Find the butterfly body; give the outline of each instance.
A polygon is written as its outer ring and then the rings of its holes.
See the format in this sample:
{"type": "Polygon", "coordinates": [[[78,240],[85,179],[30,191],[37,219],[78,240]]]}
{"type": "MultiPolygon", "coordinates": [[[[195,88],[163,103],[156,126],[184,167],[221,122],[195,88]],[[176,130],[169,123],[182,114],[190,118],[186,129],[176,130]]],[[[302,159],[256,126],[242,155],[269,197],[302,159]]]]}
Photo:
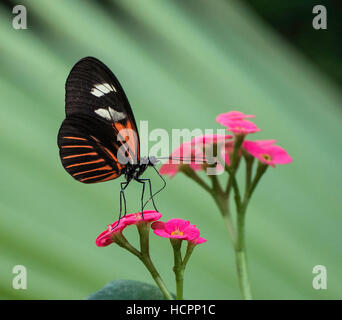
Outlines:
{"type": "Polygon", "coordinates": [[[132,180],[139,180],[141,175],[144,173],[149,166],[154,166],[157,162],[156,158],[154,157],[144,157],[143,159],[142,157],[140,163],[130,164],[130,163],[125,167],[124,172],[126,181],[129,182],[132,180]]]}

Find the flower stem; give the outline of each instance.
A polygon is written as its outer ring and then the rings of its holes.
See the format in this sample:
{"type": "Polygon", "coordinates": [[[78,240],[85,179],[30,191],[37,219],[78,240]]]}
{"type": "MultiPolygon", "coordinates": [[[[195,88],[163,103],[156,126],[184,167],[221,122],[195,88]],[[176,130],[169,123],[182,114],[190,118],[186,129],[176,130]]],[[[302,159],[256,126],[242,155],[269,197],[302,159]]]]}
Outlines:
{"type": "Polygon", "coordinates": [[[247,300],[251,300],[252,298],[251,290],[249,282],[248,273],[248,268],[245,244],[245,222],[246,210],[251,197],[256,186],[267,169],[268,165],[263,164],[259,162],[257,170],[254,178],[251,183],[251,178],[252,166],[253,162],[246,161],[246,187],[243,201],[237,208],[237,240],[235,249],[236,263],[240,288],[243,298],[247,300]]]}
{"type": "Polygon", "coordinates": [[[240,288],[243,298],[247,300],[251,300],[252,298],[251,290],[249,282],[246,251],[245,246],[245,212],[238,212],[237,221],[237,227],[238,233],[236,246],[235,250],[236,264],[240,288]]]}
{"type": "Polygon", "coordinates": [[[212,190],[202,178],[191,168],[187,166],[183,166],[181,170],[182,170],[183,173],[196,182],[204,189],[211,194],[212,190]]]}
{"type": "MultiPolygon", "coordinates": [[[[248,268],[245,241],[245,217],[247,207],[256,186],[269,166],[259,162],[254,178],[252,178],[254,158],[240,149],[244,140],[244,135],[235,135],[234,146],[230,166],[226,165],[225,168],[229,175],[228,181],[225,190],[223,190],[216,176],[210,176],[212,183],[212,188],[204,181],[189,167],[184,167],[182,171],[189,177],[200,185],[204,189],[211,194],[220,211],[234,247],[237,272],[240,289],[243,299],[250,300],[252,297],[248,274],[248,268]],[[238,183],[236,177],[236,172],[239,166],[241,155],[245,158],[246,164],[245,191],[242,199],[238,183]],[[229,205],[229,201],[231,190],[234,190],[234,198],[236,206],[236,227],[231,216],[229,205]]],[[[182,264],[181,257],[180,248],[174,243],[175,264],[174,269],[177,285],[177,299],[182,299],[183,283],[183,275],[185,266],[187,262],[188,249],[182,264]]],[[[192,251],[193,250],[189,250],[189,257],[192,251]]]]}
{"type": "Polygon", "coordinates": [[[221,196],[214,192],[211,193],[220,211],[229,235],[232,241],[234,247],[235,247],[236,239],[236,232],[235,227],[232,220],[229,208],[228,197],[228,195],[221,195],[221,196]]]}
{"type": "Polygon", "coordinates": [[[177,296],[177,300],[183,300],[183,280],[184,282],[183,270],[179,270],[176,274],[176,286],[177,290],[176,292],[177,296]]]}
{"type": "Polygon", "coordinates": [[[140,237],[140,244],[141,250],[139,251],[131,245],[125,237],[124,237],[122,233],[118,234],[115,239],[115,243],[121,247],[127,250],[139,258],[145,266],[150,273],[155,282],[160,289],[164,296],[168,300],[174,300],[154,265],[150,257],[149,250],[149,235],[150,223],[142,222],[137,225],[138,230],[140,237]]]}
{"type": "Polygon", "coordinates": [[[162,292],[164,296],[167,300],[173,300],[173,298],[162,279],[152,262],[149,256],[150,255],[142,255],[140,258],[140,259],[145,266],[147,268],[155,282],[162,292]]]}
{"type": "Polygon", "coordinates": [[[181,248],[182,240],[178,239],[170,239],[174,252],[174,265],[173,270],[175,274],[176,282],[176,296],[177,300],[182,300],[183,298],[183,291],[184,271],[184,267],[181,255],[181,248]]]}
{"type": "Polygon", "coordinates": [[[249,200],[245,200],[247,203],[245,205],[247,208],[247,204],[251,197],[257,185],[261,178],[264,174],[268,168],[269,166],[266,164],[259,162],[255,176],[248,189],[246,189],[246,193],[244,198],[249,200]]]}
{"type": "Polygon", "coordinates": [[[188,244],[185,256],[182,263],[182,267],[184,270],[186,266],[192,253],[194,248],[197,245],[190,243],[192,242],[188,242],[188,244]]]}
{"type": "MultiPolygon", "coordinates": [[[[237,231],[234,227],[230,218],[230,214],[227,206],[218,205],[222,216],[227,226],[230,236],[232,240],[235,253],[235,257],[238,277],[239,285],[240,289],[243,299],[252,299],[251,291],[249,283],[246,252],[245,245],[245,236],[244,231],[245,217],[245,213],[238,212],[237,221],[237,231]]],[[[240,206],[240,209],[244,209],[244,206],[240,206]]],[[[215,202],[218,203],[218,201],[215,202]]]]}
{"type": "Polygon", "coordinates": [[[150,273],[152,277],[164,295],[167,300],[173,300],[173,298],[168,290],[165,285],[162,279],[151,260],[149,252],[149,237],[150,223],[142,222],[137,225],[138,230],[140,237],[140,256],[139,258],[143,263],[150,273]]]}
{"type": "Polygon", "coordinates": [[[244,156],[246,165],[245,184],[245,190],[247,190],[249,189],[251,184],[252,172],[254,160],[254,157],[253,157],[246,153],[248,152],[244,152],[244,156]]]}

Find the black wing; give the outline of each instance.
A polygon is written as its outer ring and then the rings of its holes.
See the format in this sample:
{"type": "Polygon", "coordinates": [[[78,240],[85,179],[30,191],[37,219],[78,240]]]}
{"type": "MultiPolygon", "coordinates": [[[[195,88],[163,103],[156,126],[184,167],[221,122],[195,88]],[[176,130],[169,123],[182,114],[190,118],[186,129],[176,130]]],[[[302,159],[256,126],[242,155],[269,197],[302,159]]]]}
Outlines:
{"type": "Polygon", "coordinates": [[[124,167],[118,160],[115,154],[115,148],[109,138],[111,129],[109,126],[105,127],[101,121],[80,115],[74,115],[66,118],[63,122],[59,131],[58,138],[58,145],[60,149],[60,158],[65,169],[72,177],[81,182],[90,183],[101,182],[117,178],[121,175],[124,167]]]}
{"type": "Polygon", "coordinates": [[[125,165],[121,160],[125,158],[132,163],[138,162],[140,158],[139,149],[139,137],[134,117],[127,98],[120,84],[112,72],[100,61],[91,57],[80,59],[72,69],[66,81],[66,118],[63,122],[58,135],[58,145],[60,149],[60,155],[63,166],[75,179],[87,183],[100,182],[116,178],[120,176],[125,165]]]}

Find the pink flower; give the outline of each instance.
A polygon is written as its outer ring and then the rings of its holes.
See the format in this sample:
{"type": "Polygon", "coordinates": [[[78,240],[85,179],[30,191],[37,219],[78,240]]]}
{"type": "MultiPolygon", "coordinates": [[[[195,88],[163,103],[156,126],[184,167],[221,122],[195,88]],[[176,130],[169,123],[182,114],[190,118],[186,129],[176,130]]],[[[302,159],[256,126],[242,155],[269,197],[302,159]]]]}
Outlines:
{"type": "MultiPolygon", "coordinates": [[[[230,165],[230,158],[229,156],[232,152],[234,148],[234,141],[232,140],[233,136],[231,135],[213,134],[211,135],[204,135],[193,138],[192,141],[193,144],[199,147],[203,146],[204,150],[208,145],[215,144],[220,144],[221,149],[220,150],[222,159],[224,160],[227,165],[230,165]]],[[[222,165],[218,163],[216,168],[218,172],[219,172],[223,170],[222,165]]],[[[204,151],[203,152],[203,159],[205,156],[204,151]]]]}
{"type": "Polygon", "coordinates": [[[256,116],[254,115],[247,115],[241,112],[237,111],[230,111],[230,112],[219,114],[216,119],[217,122],[225,126],[226,121],[231,120],[243,120],[246,118],[253,118],[256,116]]]}
{"type": "Polygon", "coordinates": [[[159,170],[160,174],[168,175],[172,178],[179,170],[180,165],[185,164],[189,164],[192,169],[196,171],[202,170],[202,164],[195,161],[195,158],[199,160],[203,158],[203,152],[195,146],[190,142],[185,142],[178,148],[173,151],[168,162],[164,163],[159,170]]]}
{"type": "Polygon", "coordinates": [[[277,164],[287,164],[292,162],[292,159],[286,151],[286,150],[276,145],[272,144],[277,140],[271,140],[249,141],[247,140],[243,142],[243,148],[249,153],[256,158],[260,160],[260,161],[273,167],[277,164]]]}
{"type": "Polygon", "coordinates": [[[146,210],[144,213],[144,219],[142,218],[142,214],[141,212],[129,214],[120,219],[121,222],[115,221],[110,225],[108,225],[108,229],[104,231],[97,237],[96,241],[96,245],[100,247],[108,246],[110,244],[114,242],[116,237],[120,237],[122,232],[128,225],[137,224],[143,222],[150,222],[158,220],[162,217],[162,214],[156,211],[150,210],[146,210]]]}
{"type": "Polygon", "coordinates": [[[126,226],[143,222],[150,222],[158,220],[162,217],[162,214],[156,211],[152,210],[147,210],[143,212],[143,216],[145,217],[142,217],[142,212],[135,213],[129,214],[125,216],[121,219],[123,225],[124,224],[126,226]]]}
{"type": "Polygon", "coordinates": [[[169,175],[171,179],[172,178],[173,178],[179,170],[179,164],[174,164],[170,161],[169,161],[165,163],[160,167],[159,173],[163,175],[169,175]]]}
{"type": "MultiPolygon", "coordinates": [[[[225,146],[221,148],[221,153],[222,157],[226,162],[229,166],[229,154],[232,150],[233,142],[233,135],[213,134],[206,134],[193,138],[191,142],[186,142],[182,144],[180,148],[175,149],[172,153],[168,162],[164,163],[161,167],[159,172],[165,175],[169,175],[171,178],[179,171],[180,165],[188,164],[194,171],[198,171],[203,170],[203,165],[206,161],[205,156],[205,150],[214,144],[218,144],[221,143],[225,146]]],[[[218,164],[216,168],[219,171],[223,170],[222,165],[218,164]]]]}
{"type": "Polygon", "coordinates": [[[122,232],[126,226],[121,220],[118,225],[118,221],[114,221],[111,225],[108,225],[108,229],[102,232],[96,239],[96,245],[99,247],[103,247],[107,246],[112,243],[115,242],[115,238],[116,236],[120,236],[122,232]]]}
{"type": "Polygon", "coordinates": [[[162,221],[154,222],[151,226],[155,234],[162,237],[167,238],[171,238],[191,241],[196,239],[199,237],[200,233],[196,226],[190,224],[190,222],[185,220],[175,218],[177,219],[171,219],[166,222],[160,222],[162,221]]]}
{"type": "Polygon", "coordinates": [[[253,142],[257,143],[260,146],[268,146],[272,145],[278,141],[276,140],[257,140],[253,142]]]}
{"type": "Polygon", "coordinates": [[[232,132],[236,134],[242,134],[244,135],[261,131],[253,122],[246,120],[226,120],[225,122],[224,120],[224,125],[228,128],[227,130],[232,132]]]}

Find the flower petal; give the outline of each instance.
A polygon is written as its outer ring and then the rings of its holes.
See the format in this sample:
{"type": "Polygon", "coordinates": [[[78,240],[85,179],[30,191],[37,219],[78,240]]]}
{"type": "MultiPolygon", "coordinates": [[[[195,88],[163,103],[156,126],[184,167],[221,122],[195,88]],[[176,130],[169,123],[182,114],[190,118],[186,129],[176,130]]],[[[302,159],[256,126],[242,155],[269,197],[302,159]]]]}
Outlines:
{"type": "Polygon", "coordinates": [[[173,164],[169,162],[167,162],[162,165],[159,170],[159,173],[163,175],[169,175],[171,179],[177,173],[179,168],[179,164],[173,164]]]}
{"type": "Polygon", "coordinates": [[[195,239],[190,241],[192,243],[198,245],[196,244],[200,244],[206,242],[207,240],[201,237],[199,237],[195,239]]]}
{"type": "Polygon", "coordinates": [[[129,214],[125,216],[122,218],[122,222],[124,225],[128,225],[135,224],[145,221],[148,222],[155,221],[161,218],[162,216],[162,214],[156,211],[152,210],[147,210],[143,212],[143,216],[142,217],[142,212],[140,212],[129,214]]]}
{"type": "Polygon", "coordinates": [[[170,234],[176,230],[182,231],[190,225],[190,222],[182,219],[174,218],[176,219],[171,219],[166,222],[165,227],[166,232],[170,233],[170,234]]]}
{"type": "Polygon", "coordinates": [[[274,140],[270,140],[254,141],[249,141],[247,140],[243,142],[243,148],[249,153],[256,158],[262,162],[274,167],[277,164],[287,164],[292,162],[292,159],[286,151],[286,150],[279,146],[272,144],[274,140]]]}
{"type": "Polygon", "coordinates": [[[166,232],[165,229],[156,229],[153,231],[156,235],[166,238],[170,238],[172,237],[170,233],[166,232]]]}
{"type": "Polygon", "coordinates": [[[254,133],[260,131],[261,131],[253,122],[246,120],[228,120],[225,122],[225,126],[228,128],[227,130],[232,132],[236,134],[247,134],[254,133]]]}
{"type": "Polygon", "coordinates": [[[242,120],[246,118],[253,118],[256,116],[254,115],[247,115],[241,112],[237,111],[230,111],[230,112],[219,114],[216,119],[217,122],[225,126],[226,126],[226,121],[235,120],[242,120]]]}
{"type": "Polygon", "coordinates": [[[192,240],[198,238],[200,234],[200,232],[196,226],[192,225],[191,225],[187,227],[186,227],[183,232],[186,237],[187,240],[192,240]]]}
{"type": "Polygon", "coordinates": [[[165,222],[159,221],[155,221],[157,222],[153,222],[151,226],[152,229],[154,230],[159,229],[164,230],[165,228],[165,222]]]}

